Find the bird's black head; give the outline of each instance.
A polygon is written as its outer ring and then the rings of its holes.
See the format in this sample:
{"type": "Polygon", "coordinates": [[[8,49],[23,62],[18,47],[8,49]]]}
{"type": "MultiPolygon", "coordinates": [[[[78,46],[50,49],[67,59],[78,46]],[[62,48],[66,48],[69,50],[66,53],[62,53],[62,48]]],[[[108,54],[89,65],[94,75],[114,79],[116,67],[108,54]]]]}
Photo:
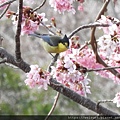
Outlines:
{"type": "Polygon", "coordinates": [[[62,40],[63,44],[66,45],[67,48],[69,48],[69,40],[66,34],[65,35],[62,40]]]}

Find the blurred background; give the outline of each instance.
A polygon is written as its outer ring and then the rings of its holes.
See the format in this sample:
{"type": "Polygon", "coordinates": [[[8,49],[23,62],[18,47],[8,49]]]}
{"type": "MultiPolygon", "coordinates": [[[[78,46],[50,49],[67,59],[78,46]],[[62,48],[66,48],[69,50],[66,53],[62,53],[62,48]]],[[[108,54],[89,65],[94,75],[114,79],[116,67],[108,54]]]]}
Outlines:
{"type": "MultiPolygon", "coordinates": [[[[1,64],[0,67],[0,110],[0,114],[9,115],[11,114],[16,115],[46,115],[51,108],[55,97],[57,92],[50,88],[46,91],[35,88],[33,89],[28,88],[23,81],[27,78],[24,72],[18,69],[13,67],[6,64],[1,64]]],[[[101,8],[102,4],[103,4],[103,0],[86,0],[83,5],[84,5],[84,11],[82,12],[77,10],[78,3],[74,3],[74,6],[77,12],[74,14],[67,12],[63,14],[59,14],[59,13],[54,11],[54,9],[50,6],[48,0],[45,4],[41,9],[36,12],[40,13],[45,12],[47,19],[48,17],[48,22],[45,23],[50,25],[50,21],[52,17],[56,17],[57,28],[61,30],[65,34],[69,35],[73,30],[82,25],[92,23],[101,8]]],[[[31,37],[26,35],[21,37],[21,45],[22,57],[27,63],[32,64],[37,64],[44,69],[46,69],[52,59],[50,55],[43,49],[39,43],[39,39],[31,37]]],[[[114,84],[112,80],[105,79],[98,76],[96,76],[93,72],[88,74],[91,81],[90,85],[91,87],[91,93],[87,97],[96,102],[99,100],[106,100],[113,99],[116,93],[120,91],[120,86],[114,84]]],[[[61,94],[53,114],[58,115],[89,115],[93,115],[97,113],[95,113],[79,105],[68,98],[62,95],[61,94]]],[[[8,51],[13,55],[15,54],[15,44],[14,46],[15,29],[13,26],[11,19],[7,19],[5,15],[0,21],[0,33],[3,37],[3,41],[2,46],[4,48],[8,51]]],[[[119,7],[120,5],[120,1],[118,0],[116,6],[111,1],[108,7],[108,12],[107,10],[106,15],[112,16],[120,19],[120,11],[119,7]]],[[[90,29],[86,29],[81,31],[76,34],[80,37],[80,43],[84,43],[90,39],[90,29]]],[[[116,104],[110,103],[102,103],[101,105],[111,110],[120,114],[120,108],[116,108],[116,104]]],[[[11,4],[10,10],[17,11],[17,7],[18,1],[11,4]]],[[[40,26],[39,33],[47,33],[47,31],[44,27],[40,26]]],[[[35,3],[30,5],[33,9],[43,1],[41,0],[35,3]]],[[[102,31],[98,30],[95,36],[99,37],[102,31]]],[[[29,5],[28,3],[24,3],[25,7],[29,5]]],[[[0,13],[2,13],[2,10],[0,10],[0,13]]]]}

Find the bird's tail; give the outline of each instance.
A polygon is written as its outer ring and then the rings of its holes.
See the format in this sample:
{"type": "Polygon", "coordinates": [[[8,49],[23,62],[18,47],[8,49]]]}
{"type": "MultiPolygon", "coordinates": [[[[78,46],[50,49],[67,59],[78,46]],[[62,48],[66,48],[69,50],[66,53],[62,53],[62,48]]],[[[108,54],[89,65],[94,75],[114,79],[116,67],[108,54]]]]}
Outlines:
{"type": "Polygon", "coordinates": [[[40,34],[36,32],[28,34],[29,36],[33,36],[36,37],[41,38],[42,34],[40,34]]]}

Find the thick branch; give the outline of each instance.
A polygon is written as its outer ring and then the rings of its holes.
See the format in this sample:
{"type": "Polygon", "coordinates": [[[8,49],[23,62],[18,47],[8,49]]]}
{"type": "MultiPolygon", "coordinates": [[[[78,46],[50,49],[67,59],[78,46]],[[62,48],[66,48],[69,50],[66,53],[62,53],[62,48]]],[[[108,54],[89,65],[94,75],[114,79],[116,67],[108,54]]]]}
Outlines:
{"type": "Polygon", "coordinates": [[[16,34],[15,39],[16,44],[15,48],[16,60],[18,62],[22,61],[21,60],[21,56],[20,47],[20,38],[21,30],[22,16],[22,10],[23,4],[23,0],[19,0],[19,10],[18,21],[16,34]]]}
{"type": "Polygon", "coordinates": [[[29,68],[30,65],[23,61],[19,62],[16,62],[16,61],[13,56],[6,51],[1,47],[0,48],[0,57],[6,60],[6,62],[11,64],[19,68],[25,72],[29,72],[30,70],[30,66],[29,68]]]}
{"type": "Polygon", "coordinates": [[[97,104],[89,99],[84,97],[80,95],[68,88],[57,82],[56,80],[52,79],[50,81],[50,87],[51,87],[57,91],[71,99],[76,102],[89,109],[99,114],[104,115],[117,115],[117,113],[111,111],[105,108],[100,105],[101,106],[97,107],[97,104]]]}
{"type": "MultiPolygon", "coordinates": [[[[89,99],[82,96],[81,96],[68,88],[57,82],[56,80],[52,79],[50,81],[50,87],[51,87],[55,90],[66,96],[76,102],[89,109],[97,113],[105,115],[117,115],[117,113],[115,113],[101,106],[97,106],[97,104],[89,99]]],[[[2,48],[0,46],[0,57],[7,60],[6,61],[6,62],[16,66],[18,67],[25,72],[29,72],[30,71],[30,67],[29,67],[30,65],[23,61],[19,62],[21,63],[15,61],[14,57],[11,55],[6,51],[2,48]]]]}

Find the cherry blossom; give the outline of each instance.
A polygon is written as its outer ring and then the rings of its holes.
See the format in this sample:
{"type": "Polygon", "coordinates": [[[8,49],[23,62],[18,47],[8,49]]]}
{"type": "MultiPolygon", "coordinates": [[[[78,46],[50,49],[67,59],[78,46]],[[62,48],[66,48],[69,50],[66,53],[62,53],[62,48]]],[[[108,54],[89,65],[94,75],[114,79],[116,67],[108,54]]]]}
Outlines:
{"type": "Polygon", "coordinates": [[[64,13],[66,11],[75,13],[75,10],[72,5],[74,1],[75,0],[49,0],[49,5],[50,3],[51,7],[54,7],[54,10],[59,12],[60,13],[64,13]]]}
{"type": "Polygon", "coordinates": [[[83,4],[80,4],[78,7],[79,12],[80,11],[84,11],[83,4]]]}
{"type": "MultiPolygon", "coordinates": [[[[47,21],[47,18],[45,18],[45,13],[38,14],[37,12],[33,12],[33,9],[27,6],[23,6],[22,22],[21,25],[22,29],[21,27],[21,35],[33,33],[35,31],[39,29],[39,25],[41,25],[40,21],[41,22],[42,21],[43,22],[47,21]]],[[[8,11],[7,15],[5,15],[9,18],[11,15],[12,17],[13,23],[16,27],[18,20],[18,13],[16,13],[12,11],[8,11]]]]}
{"type": "Polygon", "coordinates": [[[119,40],[120,34],[120,25],[116,24],[120,21],[119,20],[113,17],[112,17],[101,15],[101,17],[98,21],[98,22],[103,24],[107,24],[110,26],[106,27],[99,27],[103,30],[104,34],[110,35],[115,38],[118,38],[119,40]]]}
{"type": "Polygon", "coordinates": [[[84,0],[78,0],[80,4],[78,7],[79,12],[80,11],[84,11],[83,4],[84,0]]]}
{"type": "Polygon", "coordinates": [[[47,91],[48,87],[50,76],[48,72],[44,71],[40,68],[39,69],[38,65],[31,65],[30,68],[31,68],[30,72],[25,75],[27,75],[27,79],[25,81],[26,85],[27,85],[31,88],[36,87],[37,85],[38,89],[43,88],[45,91],[46,89],[47,91]]]}

